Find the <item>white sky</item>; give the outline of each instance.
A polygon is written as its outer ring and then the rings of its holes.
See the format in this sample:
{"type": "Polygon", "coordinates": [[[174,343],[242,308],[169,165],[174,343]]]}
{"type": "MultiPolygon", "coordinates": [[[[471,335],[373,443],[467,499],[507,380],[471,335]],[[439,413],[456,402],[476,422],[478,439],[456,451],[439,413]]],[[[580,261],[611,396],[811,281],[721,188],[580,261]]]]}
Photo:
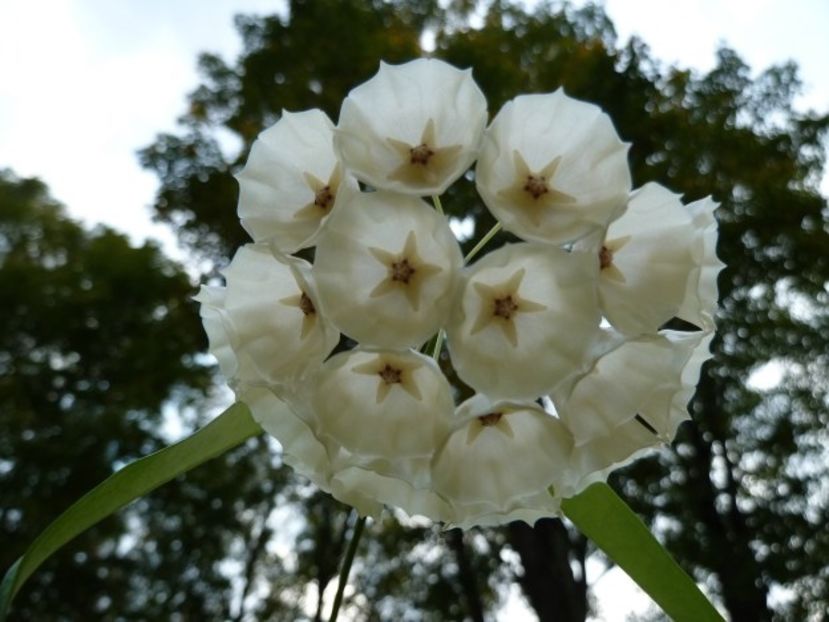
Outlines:
{"type": "MultiPolygon", "coordinates": [[[[186,260],[168,229],[150,222],[149,209],[157,186],[155,176],[140,169],[134,152],[152,141],[157,132],[173,130],[175,119],[184,109],[185,95],[198,84],[195,65],[197,53],[212,50],[231,60],[241,49],[231,21],[234,13],[274,11],[282,2],[259,0],[0,0],[0,167],[10,167],[20,176],[38,176],[48,184],[54,196],[69,207],[70,213],[90,224],[104,222],[128,233],[137,241],[150,237],[161,239],[168,253],[186,260]]],[[[606,0],[606,8],[623,41],[636,32],[648,43],[657,59],[705,71],[713,66],[715,49],[721,41],[733,46],[755,70],[790,59],[798,61],[807,90],[798,107],[829,110],[829,27],[829,2],[825,0],[606,0]]],[[[631,597],[636,589],[623,573],[609,573],[600,581],[598,594],[604,621],[622,620],[631,609],[642,611],[647,601],[631,597]]]]}

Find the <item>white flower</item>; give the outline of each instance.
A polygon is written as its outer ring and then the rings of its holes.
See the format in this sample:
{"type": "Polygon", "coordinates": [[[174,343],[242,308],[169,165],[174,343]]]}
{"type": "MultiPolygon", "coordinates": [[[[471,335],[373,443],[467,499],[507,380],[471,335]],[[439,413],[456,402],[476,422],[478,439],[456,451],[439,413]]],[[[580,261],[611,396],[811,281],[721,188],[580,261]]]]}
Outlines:
{"type": "Polygon", "coordinates": [[[379,71],[373,78],[352,90],[343,103],[334,141],[335,147],[342,161],[358,178],[376,188],[421,196],[440,194],[469,168],[476,156],[487,117],[486,99],[472,78],[470,70],[462,71],[437,59],[418,59],[398,66],[381,63],[379,71]]]}
{"type": "Polygon", "coordinates": [[[461,251],[445,218],[418,198],[386,192],[354,193],[329,221],[320,236],[313,269],[325,312],[341,331],[364,345],[393,348],[417,347],[432,336],[446,320],[450,312],[457,275],[462,263],[461,251]]]}
{"type": "Polygon", "coordinates": [[[237,176],[240,192],[238,212],[243,226],[255,241],[272,243],[280,252],[289,253],[314,244],[314,236],[323,222],[335,207],[336,199],[345,188],[357,189],[356,181],[349,175],[345,174],[334,153],[333,146],[333,124],[322,111],[316,109],[297,113],[284,112],[276,124],[261,133],[253,145],[246,166],[237,176]]]}
{"type": "Polygon", "coordinates": [[[500,524],[515,520],[524,520],[531,524],[540,518],[556,514],[559,501],[548,489],[552,486],[555,492],[566,479],[572,445],[572,436],[559,420],[532,403],[501,401],[494,402],[479,394],[457,407],[455,430],[435,456],[432,473],[435,491],[448,500],[453,510],[453,523],[465,526],[473,524],[500,524]]]}
{"type": "Polygon", "coordinates": [[[379,514],[380,504],[401,509],[410,516],[422,516],[435,521],[447,522],[452,519],[453,513],[448,503],[428,486],[416,487],[404,479],[382,475],[370,469],[353,466],[346,466],[337,470],[330,483],[332,493],[335,498],[356,508],[361,514],[375,516],[379,514]]]}
{"type": "Polygon", "coordinates": [[[568,376],[578,372],[585,363],[584,357],[598,331],[600,319],[595,288],[597,267],[595,257],[588,253],[567,251],[547,245],[523,243],[505,246],[486,256],[465,271],[453,318],[447,328],[448,344],[453,364],[460,378],[478,391],[499,399],[534,399],[549,391],[568,376]]]}
{"type": "Polygon", "coordinates": [[[722,265],[715,256],[716,224],[712,213],[717,204],[707,199],[685,207],[678,196],[656,183],[648,183],[632,195],[626,212],[610,225],[598,251],[600,264],[599,293],[603,313],[615,328],[629,334],[652,333],[677,314],[705,329],[713,327],[712,313],[717,301],[716,277],[722,265]]]}
{"type": "Polygon", "coordinates": [[[627,160],[628,144],[621,142],[609,117],[596,106],[569,97],[560,89],[551,94],[520,96],[505,104],[485,133],[476,170],[477,187],[486,205],[506,229],[525,239],[555,243],[572,241],[598,228],[603,228],[626,202],[631,183],[627,160]]]}
{"type": "Polygon", "coordinates": [[[694,267],[688,278],[685,296],[677,316],[706,330],[713,330],[715,326],[715,313],[718,302],[718,292],[717,283],[718,275],[725,265],[716,255],[716,249],[718,237],[718,228],[714,212],[720,205],[708,197],[689,204],[686,209],[692,214],[694,230],[694,243],[691,249],[694,267]]]}
{"type": "Polygon", "coordinates": [[[673,331],[663,331],[658,334],[626,339],[617,334],[606,341],[607,351],[597,358],[592,368],[574,383],[569,390],[551,395],[559,415],[573,435],[576,446],[577,461],[589,471],[624,463],[637,449],[672,441],[679,423],[689,418],[687,406],[695,390],[702,364],[710,357],[709,346],[712,334],[702,332],[682,333],[673,331]],[[632,433],[630,427],[634,421],[650,434],[632,433]],[[581,451],[588,455],[577,455],[581,451]]]}
{"type": "Polygon", "coordinates": [[[208,286],[203,285],[194,300],[200,303],[200,313],[205,331],[208,337],[210,353],[216,358],[222,374],[231,386],[235,386],[239,382],[254,382],[261,381],[260,376],[247,358],[240,362],[233,349],[229,332],[225,309],[226,287],[208,286]]]}
{"type": "MultiPolygon", "coordinates": [[[[227,283],[223,306],[220,310],[230,345],[236,358],[244,368],[255,369],[260,381],[274,386],[289,387],[309,369],[319,365],[338,343],[340,335],[318,311],[317,295],[310,276],[310,265],[298,258],[277,256],[261,245],[250,244],[239,249],[230,265],[223,273],[227,283]]],[[[226,356],[226,349],[213,350],[217,358],[226,356]]],[[[217,341],[216,345],[225,348],[225,344],[217,341]]]]}
{"type": "Polygon", "coordinates": [[[505,105],[485,132],[486,100],[470,75],[439,60],[421,59],[398,66],[382,64],[376,76],[353,90],[342,105],[338,128],[319,110],[288,114],[258,137],[240,175],[239,216],[256,243],[241,248],[225,272],[226,287],[203,286],[197,298],[211,350],[239,399],[248,405],[256,421],[279,441],[287,464],[364,515],[378,515],[386,505],[462,528],[558,515],[561,500],[606,477],[609,471],[672,439],[687,410],[712,338],[720,263],[716,256],[717,226],[710,198],[683,207],[678,196],[653,183],[632,193],[626,145],[601,109],[562,93],[519,96],[505,105]],[[502,247],[467,267],[446,218],[419,197],[441,194],[479,158],[475,183],[486,205],[507,230],[528,241],[502,247]],[[452,386],[436,361],[415,350],[444,328],[455,379],[478,393],[455,409],[452,386]],[[703,332],[656,331],[674,317],[696,324],[703,332]],[[314,246],[314,266],[290,254],[314,246]],[[615,328],[600,330],[603,316],[615,328]]]}
{"type": "Polygon", "coordinates": [[[382,475],[399,475],[419,488],[426,483],[429,462],[436,448],[446,436],[454,407],[450,385],[433,360],[413,351],[369,351],[358,348],[332,356],[312,380],[309,387],[311,412],[316,424],[316,433],[327,445],[332,456],[341,450],[347,453],[336,458],[340,463],[365,467],[382,475]]]}
{"type": "Polygon", "coordinates": [[[299,416],[297,412],[276,396],[272,390],[266,387],[257,387],[242,385],[237,393],[238,398],[250,408],[253,417],[263,429],[279,441],[283,451],[282,456],[283,461],[299,473],[307,477],[323,490],[330,491],[331,465],[324,446],[314,434],[306,421],[299,416]]]}
{"type": "Polygon", "coordinates": [[[562,496],[569,497],[576,495],[593,483],[606,481],[611,472],[626,465],[651,452],[662,443],[657,436],[637,420],[633,419],[615,427],[610,435],[594,437],[581,445],[575,447],[572,453],[569,473],[571,478],[562,488],[562,496]]]}

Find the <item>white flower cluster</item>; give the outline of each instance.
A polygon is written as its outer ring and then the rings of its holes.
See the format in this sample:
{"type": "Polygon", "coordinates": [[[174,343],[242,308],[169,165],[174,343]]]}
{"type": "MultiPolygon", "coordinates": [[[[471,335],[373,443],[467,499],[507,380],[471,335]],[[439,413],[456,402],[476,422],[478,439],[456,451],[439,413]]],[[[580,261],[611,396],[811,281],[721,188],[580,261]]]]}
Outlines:
{"type": "Polygon", "coordinates": [[[709,198],[684,206],[677,195],[654,183],[632,192],[626,150],[607,115],[596,106],[570,98],[562,92],[517,97],[502,108],[487,129],[487,102],[470,74],[438,60],[422,59],[398,66],[382,64],[377,75],[349,93],[336,126],[319,110],[288,114],[259,136],[240,175],[239,216],[255,242],[240,249],[225,273],[226,287],[204,287],[199,296],[205,328],[224,375],[261,425],[281,442],[286,463],[364,514],[376,514],[384,504],[460,526],[535,519],[557,513],[560,501],[650,448],[671,440],[686,413],[714,328],[717,273],[715,204],[709,198]],[[525,241],[500,247],[467,267],[445,216],[421,198],[441,194],[476,162],[475,179],[482,201],[504,228],[525,241]],[[455,407],[456,391],[423,345],[439,340],[445,330],[452,368],[476,395],[455,407]],[[674,317],[698,326],[694,333],[659,329],[674,317]],[[313,265],[291,253],[314,247],[313,265]]]}

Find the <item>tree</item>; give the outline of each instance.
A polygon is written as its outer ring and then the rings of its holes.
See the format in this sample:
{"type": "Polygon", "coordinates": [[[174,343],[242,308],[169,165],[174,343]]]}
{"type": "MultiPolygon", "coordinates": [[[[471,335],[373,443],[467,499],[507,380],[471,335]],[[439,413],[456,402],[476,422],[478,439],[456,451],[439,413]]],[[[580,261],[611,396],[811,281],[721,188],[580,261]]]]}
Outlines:
{"type": "MultiPolygon", "coordinates": [[[[436,34],[436,55],[460,66],[471,66],[494,111],[518,92],[547,91],[563,86],[570,95],[594,101],[610,113],[624,139],[633,142],[630,159],[636,183],[653,178],[684,194],[687,202],[712,193],[722,203],[720,256],[729,266],[720,278],[721,310],[714,362],[707,368],[692,407],[695,423],[683,428],[673,451],[637,463],[613,479],[625,496],[658,529],[680,561],[718,594],[733,620],[762,620],[777,616],[797,618],[826,611],[827,498],[820,482],[826,474],[826,285],[829,274],[825,200],[816,189],[824,161],[828,116],[796,113],[791,104],[800,87],[795,65],[773,67],[755,77],[733,51],[721,49],[715,69],[705,75],[658,65],[639,40],[618,47],[612,26],[599,8],[540,7],[532,13],[502,1],[488,4],[482,27],[472,30],[463,21],[464,2],[412,15],[412,3],[291,1],[287,17],[237,18],[245,50],[234,66],[208,54],[199,60],[205,82],[191,96],[181,135],[163,135],[142,153],[143,163],[157,172],[163,184],[155,207],[158,217],[178,226],[183,241],[221,265],[245,239],[233,212],[235,190],[230,174],[239,169],[256,134],[279,117],[281,109],[323,108],[333,119],[348,89],[370,76],[380,58],[393,62],[419,55],[419,39],[424,29],[436,34]],[[785,379],[771,390],[757,391],[746,384],[753,371],[771,361],[785,364],[785,379]],[[235,133],[243,146],[239,153],[222,154],[214,135],[219,128],[235,133]],[[782,586],[790,597],[773,605],[768,598],[769,586],[782,586]],[[327,46],[344,35],[340,25],[349,22],[349,45],[327,46]]],[[[483,534],[493,554],[505,545],[519,552],[524,567],[519,582],[542,619],[581,620],[588,610],[583,571],[573,573],[590,553],[584,541],[558,521],[544,521],[532,529],[520,525],[483,534]]],[[[478,238],[493,222],[470,188],[459,187],[444,198],[450,215],[472,214],[478,238]]],[[[477,577],[477,590],[494,577],[477,577]]],[[[375,575],[367,571],[362,581],[370,585],[375,575]]]]}
{"type": "MultiPolygon", "coordinates": [[[[817,190],[829,117],[794,112],[790,103],[800,87],[795,66],[774,67],[754,78],[733,51],[721,50],[716,68],[705,76],[656,64],[640,41],[618,47],[611,25],[600,10],[540,7],[533,13],[500,1],[489,4],[481,28],[470,29],[462,18],[470,3],[457,3],[444,12],[434,2],[293,1],[286,17],[238,18],[245,51],[233,67],[214,55],[200,60],[206,83],[192,94],[180,135],[164,135],[141,153],[144,164],[159,173],[162,185],[155,207],[158,217],[173,224],[193,250],[221,265],[245,238],[234,214],[235,187],[233,179],[258,131],[277,119],[282,110],[320,106],[334,118],[341,97],[375,70],[377,60],[400,61],[420,54],[419,41],[425,29],[435,34],[436,54],[459,66],[472,66],[493,110],[520,91],[549,91],[563,85],[569,94],[602,104],[632,147],[634,180],[657,179],[693,200],[712,192],[722,203],[720,255],[729,266],[720,279],[722,309],[714,363],[708,367],[693,406],[695,424],[684,426],[673,450],[639,462],[613,477],[622,494],[653,524],[682,563],[710,586],[734,620],[816,617],[829,609],[826,473],[827,364],[827,205],[817,190]],[[747,383],[753,372],[770,361],[785,371],[781,382],[761,392],[747,383]],[[232,131],[244,145],[238,154],[221,151],[218,130],[232,131]],[[782,587],[785,598],[770,603],[769,588],[782,587]]],[[[0,449],[2,561],[7,565],[53,514],[124,462],[163,443],[159,411],[167,400],[200,405],[209,375],[196,356],[204,345],[185,274],[150,246],[132,249],[123,237],[104,229],[89,232],[64,217],[39,182],[0,177],[0,286],[12,294],[0,312],[6,330],[0,342],[0,449]]],[[[209,619],[321,619],[323,589],[333,580],[347,524],[345,508],[293,477],[261,438],[162,490],[82,538],[35,577],[17,604],[22,617],[146,618],[179,616],[209,619]],[[284,524],[295,524],[296,538],[285,534],[284,524]]],[[[495,530],[441,533],[391,513],[374,527],[359,556],[358,594],[347,605],[366,619],[413,616],[417,619],[482,619],[499,604],[506,581],[517,580],[532,607],[543,620],[583,620],[591,607],[583,568],[590,546],[564,523],[553,519],[495,530]]],[[[472,216],[479,236],[493,222],[468,185],[443,198],[450,215],[472,216]]]]}
{"type": "MultiPolygon", "coordinates": [[[[165,405],[181,408],[195,421],[181,421],[186,428],[196,423],[193,406],[202,406],[213,375],[197,358],[204,342],[189,276],[151,244],[133,248],[124,236],[104,227],[88,230],[67,217],[40,181],[0,171],[0,321],[4,328],[0,341],[0,564],[6,570],[34,538],[61,511],[120,466],[165,445],[170,439],[163,431],[165,405]]],[[[268,460],[264,442],[260,441],[224,457],[212,470],[193,473],[83,535],[33,577],[18,597],[13,614],[22,619],[126,619],[169,618],[174,615],[225,618],[234,594],[229,576],[219,568],[219,562],[233,557],[234,540],[249,540],[252,520],[239,509],[275,502],[272,492],[280,477],[260,478],[251,473],[258,456],[268,460]],[[216,538],[214,527],[222,524],[222,537],[216,538]]]]}

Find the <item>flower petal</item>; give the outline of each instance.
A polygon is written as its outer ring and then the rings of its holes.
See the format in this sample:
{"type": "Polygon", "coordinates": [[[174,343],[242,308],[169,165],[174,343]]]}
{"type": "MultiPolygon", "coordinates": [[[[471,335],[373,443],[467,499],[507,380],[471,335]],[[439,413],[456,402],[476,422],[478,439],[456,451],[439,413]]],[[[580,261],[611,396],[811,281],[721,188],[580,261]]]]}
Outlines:
{"type": "Polygon", "coordinates": [[[379,71],[373,78],[352,90],[343,103],[334,141],[335,147],[342,161],[358,178],[376,188],[420,196],[439,195],[469,168],[476,156],[487,117],[486,99],[472,78],[470,70],[462,71],[438,59],[418,59],[398,66],[381,63],[379,71]]]}
{"type": "Polygon", "coordinates": [[[272,243],[277,250],[288,253],[313,245],[316,232],[335,207],[339,191],[348,188],[357,190],[356,180],[342,171],[333,150],[333,124],[322,111],[315,109],[297,113],[285,112],[277,123],[261,133],[252,146],[246,166],[237,176],[240,187],[238,212],[243,226],[255,241],[272,243]]]}
{"type": "Polygon", "coordinates": [[[504,401],[493,402],[479,395],[459,406],[457,412],[458,426],[435,456],[432,472],[434,489],[450,503],[455,513],[452,523],[471,524],[495,524],[518,518],[526,520],[554,514],[557,510],[557,502],[548,491],[548,487],[558,488],[560,482],[566,480],[573,438],[560,421],[534,404],[504,401]]]}
{"type": "Polygon", "coordinates": [[[713,328],[713,312],[717,300],[716,277],[722,266],[715,254],[716,238],[716,223],[712,212],[717,205],[707,199],[684,207],[678,195],[655,183],[649,183],[632,194],[626,213],[610,224],[604,239],[590,236],[576,245],[580,248],[593,247],[600,258],[599,293],[603,313],[614,327],[627,334],[633,335],[653,332],[674,316],[679,315],[705,329],[713,328]]]}
{"type": "Polygon", "coordinates": [[[243,386],[238,393],[239,399],[248,405],[254,418],[264,430],[278,440],[283,450],[283,461],[325,491],[330,490],[331,465],[324,447],[314,434],[309,426],[283,401],[276,396],[272,390],[264,387],[243,386]]]}
{"type": "Polygon", "coordinates": [[[689,276],[685,296],[678,311],[677,316],[705,330],[711,330],[715,327],[714,317],[718,302],[717,280],[719,273],[726,265],[716,256],[716,250],[718,235],[718,227],[714,212],[720,205],[708,197],[688,205],[687,209],[691,214],[695,233],[694,242],[691,249],[695,267],[689,276]]]}
{"type": "Polygon", "coordinates": [[[585,356],[599,332],[599,315],[595,285],[597,266],[592,254],[569,252],[547,245],[522,243],[507,245],[487,255],[464,272],[454,315],[447,327],[448,344],[454,367],[462,380],[477,390],[498,399],[534,399],[550,390],[569,376],[580,372],[586,363],[585,356]]]}
{"type": "Polygon", "coordinates": [[[198,294],[194,299],[201,304],[200,309],[200,314],[209,342],[209,351],[217,360],[222,374],[228,382],[233,382],[241,377],[241,378],[250,382],[260,379],[254,370],[240,370],[240,365],[232,346],[230,334],[228,333],[225,306],[226,288],[214,286],[202,286],[198,294]]]}
{"type": "MultiPolygon", "coordinates": [[[[679,423],[688,418],[687,404],[694,392],[702,363],[710,357],[708,350],[711,335],[703,332],[683,333],[664,331],[656,335],[642,336],[625,340],[607,340],[610,348],[596,360],[591,370],[574,383],[569,394],[552,396],[560,417],[572,433],[578,448],[600,439],[612,438],[623,427],[639,417],[641,426],[652,429],[650,440],[665,442],[671,441],[679,423]]],[[[593,446],[595,451],[603,452],[612,447],[612,443],[600,441],[593,446]]],[[[622,461],[623,457],[615,455],[598,459],[611,464],[622,461]]]]}
{"type": "Polygon", "coordinates": [[[319,311],[318,297],[311,278],[309,264],[298,258],[274,255],[266,247],[250,244],[239,249],[230,265],[224,272],[227,282],[225,309],[232,345],[236,356],[256,369],[266,383],[276,386],[289,386],[310,369],[318,366],[338,343],[340,336],[319,311]]]}
{"type": "Polygon", "coordinates": [[[338,459],[352,465],[368,468],[380,474],[402,477],[418,488],[428,483],[428,465],[436,448],[445,438],[453,412],[453,401],[450,385],[433,360],[414,351],[369,351],[359,348],[332,356],[309,383],[310,405],[318,436],[329,446],[329,452],[345,451],[349,454],[338,459]]]}
{"type": "Polygon", "coordinates": [[[347,467],[337,471],[331,481],[332,494],[339,500],[356,508],[363,514],[375,516],[379,513],[377,505],[381,504],[401,509],[410,516],[423,516],[435,521],[445,522],[451,519],[452,513],[445,500],[428,488],[417,488],[403,479],[381,475],[372,470],[356,467],[347,467]]]}
{"type": "Polygon", "coordinates": [[[319,290],[324,312],[341,331],[364,345],[391,348],[418,346],[435,334],[448,317],[462,260],[460,249],[445,218],[419,199],[383,191],[354,194],[329,221],[320,236],[313,271],[319,290]]]}
{"type": "Polygon", "coordinates": [[[486,131],[476,169],[476,184],[485,204],[506,229],[525,239],[553,243],[572,241],[606,225],[626,201],[631,187],[631,180],[627,160],[628,145],[620,140],[609,117],[596,106],[569,97],[560,89],[551,94],[519,96],[505,104],[486,131]]]}

